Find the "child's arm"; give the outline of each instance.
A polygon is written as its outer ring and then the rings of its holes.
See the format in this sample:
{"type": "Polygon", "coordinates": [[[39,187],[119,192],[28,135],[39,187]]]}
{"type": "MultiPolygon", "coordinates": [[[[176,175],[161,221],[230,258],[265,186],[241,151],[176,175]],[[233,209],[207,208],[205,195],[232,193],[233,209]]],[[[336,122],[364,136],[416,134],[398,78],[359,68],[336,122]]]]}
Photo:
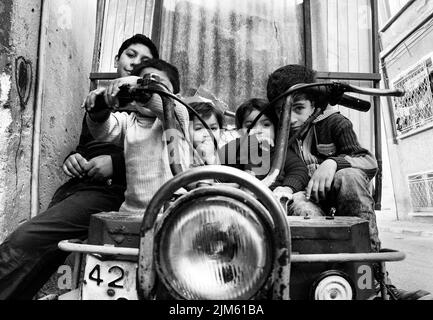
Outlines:
{"type": "Polygon", "coordinates": [[[353,129],[353,126],[350,120],[344,117],[340,117],[340,120],[331,127],[331,130],[335,132],[335,136],[337,148],[337,155],[328,157],[337,163],[336,171],[346,168],[356,168],[365,172],[370,180],[377,174],[378,166],[376,159],[370,152],[359,144],[357,136],[353,129]]]}
{"type": "Polygon", "coordinates": [[[86,102],[86,108],[87,112],[86,117],[86,121],[90,132],[95,139],[101,141],[111,142],[123,147],[123,142],[128,120],[128,113],[120,112],[111,113],[110,109],[103,97],[106,89],[100,88],[90,93],[93,102],[86,102]]]}
{"type": "Polygon", "coordinates": [[[330,123],[329,129],[331,132],[336,145],[337,151],[336,155],[329,156],[326,160],[321,163],[312,176],[308,184],[306,191],[306,195],[307,199],[311,198],[316,201],[322,199],[326,199],[326,193],[330,190],[336,172],[345,168],[356,168],[364,171],[369,179],[373,178],[378,170],[377,162],[373,155],[367,150],[361,147],[352,125],[351,121],[343,116],[339,117],[335,116],[330,123]]]}
{"type": "Polygon", "coordinates": [[[304,190],[308,183],[309,179],[308,170],[306,166],[303,161],[299,158],[297,154],[290,149],[287,150],[285,163],[283,168],[283,172],[281,173],[273,187],[275,188],[273,193],[278,193],[282,192],[287,193],[295,193],[304,190]]]}

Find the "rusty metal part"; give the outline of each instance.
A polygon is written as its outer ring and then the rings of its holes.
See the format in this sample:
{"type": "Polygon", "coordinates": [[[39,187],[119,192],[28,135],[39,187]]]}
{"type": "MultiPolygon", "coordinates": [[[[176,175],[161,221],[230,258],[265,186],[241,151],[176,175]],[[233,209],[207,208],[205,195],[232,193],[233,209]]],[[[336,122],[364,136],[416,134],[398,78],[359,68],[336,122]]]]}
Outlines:
{"type": "Polygon", "coordinates": [[[138,279],[137,288],[138,294],[142,299],[149,300],[153,298],[153,292],[155,281],[155,276],[156,272],[154,266],[153,253],[154,237],[154,233],[152,228],[145,234],[140,238],[140,246],[138,266],[137,279],[138,279]]]}
{"type": "Polygon", "coordinates": [[[275,154],[274,158],[272,162],[271,168],[268,174],[262,181],[267,187],[269,187],[274,184],[279,175],[282,170],[286,156],[288,145],[288,138],[290,134],[291,120],[291,106],[283,108],[281,116],[281,120],[279,122],[278,134],[276,140],[275,154]]]}

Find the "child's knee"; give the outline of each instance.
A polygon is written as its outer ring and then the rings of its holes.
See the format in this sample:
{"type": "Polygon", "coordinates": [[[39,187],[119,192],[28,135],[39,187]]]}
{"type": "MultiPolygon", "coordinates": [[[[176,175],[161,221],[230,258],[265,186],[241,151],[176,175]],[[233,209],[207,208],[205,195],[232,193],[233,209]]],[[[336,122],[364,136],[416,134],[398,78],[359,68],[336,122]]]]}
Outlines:
{"type": "Polygon", "coordinates": [[[335,188],[339,189],[343,187],[344,188],[349,188],[366,187],[369,182],[366,175],[362,170],[354,168],[345,168],[347,169],[342,169],[336,172],[335,174],[333,183],[335,188]]]}

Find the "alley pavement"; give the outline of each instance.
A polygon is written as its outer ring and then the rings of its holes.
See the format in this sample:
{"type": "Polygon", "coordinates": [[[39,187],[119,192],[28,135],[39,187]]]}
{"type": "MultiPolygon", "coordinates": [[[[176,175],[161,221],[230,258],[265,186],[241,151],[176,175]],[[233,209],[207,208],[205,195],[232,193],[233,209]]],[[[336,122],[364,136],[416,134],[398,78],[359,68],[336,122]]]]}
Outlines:
{"type": "Polygon", "coordinates": [[[380,211],[376,211],[376,216],[379,232],[390,232],[398,234],[404,234],[413,236],[428,237],[433,237],[433,217],[425,218],[420,219],[420,218],[411,217],[407,219],[403,220],[398,220],[394,211],[390,210],[384,210],[380,211]]]}

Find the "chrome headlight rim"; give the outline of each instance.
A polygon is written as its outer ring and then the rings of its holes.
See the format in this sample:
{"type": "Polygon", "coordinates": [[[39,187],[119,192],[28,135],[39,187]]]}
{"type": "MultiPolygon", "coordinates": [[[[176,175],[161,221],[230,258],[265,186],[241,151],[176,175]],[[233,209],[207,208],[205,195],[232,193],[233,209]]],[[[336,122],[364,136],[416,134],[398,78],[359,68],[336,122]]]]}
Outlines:
{"type": "Polygon", "coordinates": [[[284,209],[276,199],[271,190],[254,177],[244,171],[234,168],[218,165],[208,165],[190,169],[177,175],[162,185],[152,198],[144,213],[143,220],[140,229],[140,242],[138,262],[138,278],[137,289],[140,297],[144,299],[153,299],[155,292],[155,268],[153,258],[154,235],[156,221],[163,206],[166,202],[170,200],[175,192],[180,189],[198,181],[209,179],[215,179],[235,183],[245,188],[254,194],[268,211],[275,225],[274,229],[276,253],[274,264],[274,281],[272,284],[272,295],[274,299],[290,299],[289,289],[290,275],[291,242],[290,229],[284,209]]]}
{"type": "Polygon", "coordinates": [[[273,232],[273,223],[267,210],[254,197],[239,189],[227,186],[212,186],[210,187],[202,187],[194,190],[182,196],[173,203],[164,214],[155,231],[154,238],[154,242],[153,259],[158,278],[169,292],[172,297],[179,300],[185,300],[185,296],[181,295],[167,278],[164,272],[164,268],[161,264],[162,255],[161,254],[161,239],[165,232],[165,226],[170,225],[175,218],[177,213],[189,206],[188,202],[192,199],[197,202],[197,199],[219,197],[245,204],[249,208],[254,216],[261,224],[271,242],[269,245],[269,264],[266,268],[265,274],[256,291],[248,297],[239,298],[243,300],[251,299],[261,294],[261,293],[272,280],[273,263],[275,259],[275,238],[273,232]]]}
{"type": "Polygon", "coordinates": [[[355,286],[353,282],[350,278],[348,274],[340,270],[336,270],[332,269],[334,270],[328,270],[324,272],[322,272],[319,276],[314,282],[311,289],[311,295],[310,293],[311,300],[319,301],[324,299],[316,299],[315,297],[320,285],[324,283],[327,279],[340,279],[344,281],[341,281],[340,285],[345,283],[347,284],[347,288],[350,288],[350,293],[351,291],[352,295],[351,299],[345,299],[348,300],[356,300],[356,290],[355,286]]]}

